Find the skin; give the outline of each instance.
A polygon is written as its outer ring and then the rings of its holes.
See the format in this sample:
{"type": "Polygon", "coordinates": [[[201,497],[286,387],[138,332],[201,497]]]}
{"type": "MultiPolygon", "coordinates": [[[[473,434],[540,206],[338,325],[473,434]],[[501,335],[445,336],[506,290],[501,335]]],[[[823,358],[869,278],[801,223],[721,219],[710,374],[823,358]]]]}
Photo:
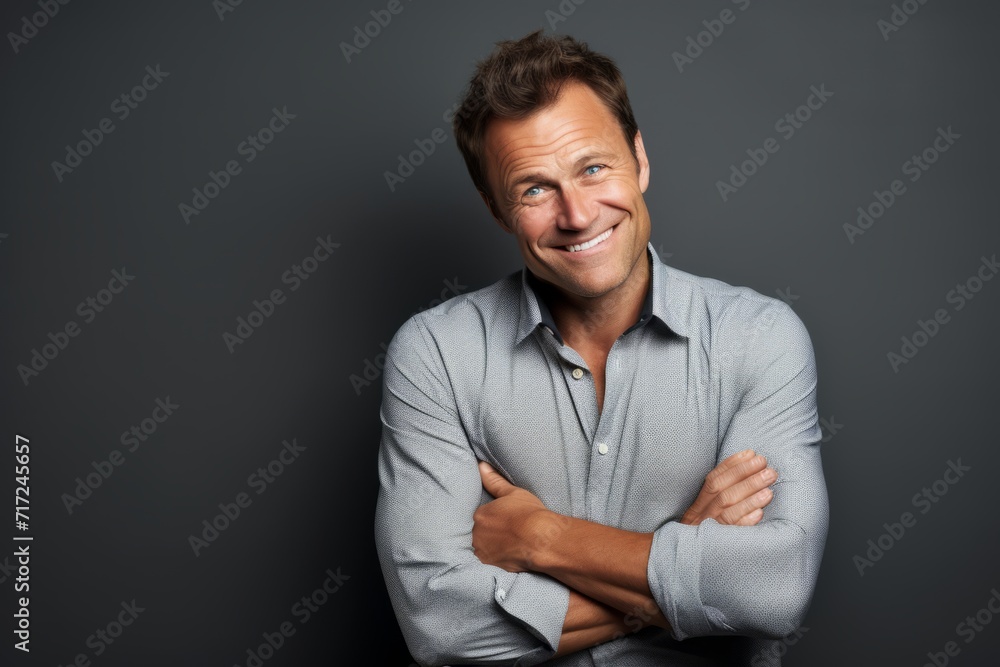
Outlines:
{"type": "Polygon", "coordinates": [[[650,236],[650,217],[642,196],[649,184],[649,166],[640,132],[635,137],[636,159],[632,155],[616,120],[592,90],[581,83],[566,82],[556,103],[524,119],[495,119],[488,127],[484,141],[488,183],[495,200],[482,193],[500,227],[515,237],[527,267],[542,283],[542,294],[565,341],[582,355],[593,375],[600,409],[603,404],[605,363],[612,344],[637,319],[651,278],[645,252],[650,236]],[[589,242],[610,229],[612,236],[596,247],[577,253],[567,251],[566,246],[589,242]]]}
{"type": "MultiPolygon", "coordinates": [[[[603,408],[605,364],[612,345],[638,318],[651,278],[645,251],[650,237],[650,216],[642,196],[649,184],[649,165],[640,132],[634,136],[634,158],[615,117],[587,85],[566,81],[554,103],[523,119],[494,119],[485,134],[486,177],[490,193],[480,193],[500,227],[515,237],[526,266],[543,286],[541,292],[566,343],[580,353],[593,376],[599,410],[603,408]],[[610,238],[580,253],[566,248],[593,240],[610,230],[610,238]]],[[[628,531],[551,512],[534,494],[513,485],[486,463],[479,463],[483,486],[496,499],[478,508],[474,516],[473,548],[480,561],[514,572],[530,571],[550,575],[570,588],[569,606],[556,656],[564,655],[651,625],[670,627],[654,601],[646,577],[653,534],[628,531]]],[[[778,477],[763,458],[748,450],[725,459],[706,478],[703,488],[680,522],[695,525],[709,518],[724,524],[750,526],[759,522],[772,496],[768,487],[778,477]]]]}

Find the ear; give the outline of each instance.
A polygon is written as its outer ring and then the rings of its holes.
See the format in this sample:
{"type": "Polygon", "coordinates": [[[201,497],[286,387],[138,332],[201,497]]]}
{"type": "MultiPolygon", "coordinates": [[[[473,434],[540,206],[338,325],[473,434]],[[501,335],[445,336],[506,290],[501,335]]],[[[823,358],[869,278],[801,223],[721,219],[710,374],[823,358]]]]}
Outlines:
{"type": "Polygon", "coordinates": [[[640,190],[643,194],[648,188],[650,176],[650,166],[643,142],[641,132],[637,130],[635,137],[636,158],[638,162],[639,170],[639,180],[640,190]]]}
{"type": "Polygon", "coordinates": [[[491,215],[500,227],[506,232],[511,234],[511,230],[497,210],[493,201],[487,193],[482,190],[477,190],[486,205],[491,215]]]}

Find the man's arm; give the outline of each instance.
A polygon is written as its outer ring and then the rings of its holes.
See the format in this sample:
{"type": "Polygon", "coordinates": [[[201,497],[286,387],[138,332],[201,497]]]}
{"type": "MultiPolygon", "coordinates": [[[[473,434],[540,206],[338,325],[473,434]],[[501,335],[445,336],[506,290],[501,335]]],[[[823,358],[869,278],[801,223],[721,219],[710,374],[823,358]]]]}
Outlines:
{"type": "Polygon", "coordinates": [[[558,657],[591,647],[627,633],[629,629],[629,619],[625,614],[571,589],[569,596],[569,603],[557,651],[554,656],[558,657]]]}
{"type": "Polygon", "coordinates": [[[538,573],[511,573],[478,560],[472,550],[473,514],[484,498],[477,462],[460,419],[447,373],[432,335],[418,317],[405,323],[388,347],[384,371],[384,388],[381,415],[383,427],[379,459],[380,488],[376,512],[375,536],[381,565],[395,613],[412,655],[422,664],[500,664],[532,665],[550,658],[560,640],[570,594],[565,586],[538,573]]]}
{"type": "MultiPolygon", "coordinates": [[[[745,389],[720,448],[720,458],[749,447],[765,455],[781,475],[775,482],[775,500],[764,511],[761,525],[721,526],[718,517],[702,517],[695,526],[670,521],[651,534],[634,533],[540,511],[524,524],[508,553],[494,555],[487,561],[549,574],[574,589],[623,611],[652,598],[668,621],[674,638],[724,633],[780,637],[792,633],[801,623],[811,598],[827,530],[828,509],[818,445],[820,437],[815,403],[816,377],[811,343],[801,322],[787,306],[775,305],[769,330],[758,336],[759,346],[745,354],[745,389]]],[[[689,521],[702,511],[697,501],[684,517],[689,521]]],[[[517,506],[495,502],[495,509],[506,513],[517,506]]],[[[488,504],[477,513],[477,533],[480,517],[488,517],[488,504]]],[[[757,500],[772,498],[763,490],[757,500]]]]}
{"type": "Polygon", "coordinates": [[[675,639],[716,634],[735,634],[774,638],[786,637],[800,627],[810,604],[825,544],[828,525],[828,500],[820,453],[821,434],[816,404],[817,375],[811,340],[801,320],[787,304],[769,299],[744,301],[756,305],[729,324],[728,338],[737,325],[745,332],[750,321],[755,332],[735,360],[721,367],[730,379],[724,401],[731,403],[733,411],[720,446],[720,457],[749,447],[766,457],[779,476],[772,486],[774,495],[758,525],[748,528],[734,528],[706,520],[696,527],[669,522],[656,530],[650,554],[649,584],[655,599],[670,621],[675,639]]]}
{"type": "MultiPolygon", "coordinates": [[[[588,646],[652,624],[669,629],[669,624],[657,606],[647,582],[648,560],[653,534],[627,531],[580,519],[563,516],[547,510],[536,496],[511,484],[486,463],[480,463],[483,486],[496,500],[479,508],[474,516],[473,544],[480,560],[513,571],[534,571],[549,574],[571,588],[571,599],[563,639],[581,638],[579,623],[589,621],[588,646]],[[571,627],[576,604],[579,608],[581,621],[571,627]],[[599,548],[580,549],[589,543],[599,548]],[[618,612],[609,614],[609,607],[618,612]]],[[[762,509],[770,502],[771,494],[767,487],[776,477],[775,470],[767,468],[765,459],[746,449],[727,458],[708,474],[699,495],[680,521],[694,526],[708,519],[731,525],[752,526],[762,518],[762,509]]],[[[559,655],[574,650],[560,642],[559,655]]]]}

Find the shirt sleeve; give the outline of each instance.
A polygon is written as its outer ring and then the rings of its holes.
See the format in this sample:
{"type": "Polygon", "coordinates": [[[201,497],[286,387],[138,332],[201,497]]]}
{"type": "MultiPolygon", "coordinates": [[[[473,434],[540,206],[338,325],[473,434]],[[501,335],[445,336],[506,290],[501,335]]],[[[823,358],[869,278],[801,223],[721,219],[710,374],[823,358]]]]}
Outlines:
{"type": "Polygon", "coordinates": [[[478,462],[461,421],[446,366],[431,334],[418,318],[411,318],[396,334],[386,353],[381,414],[382,435],[378,461],[380,486],[376,510],[375,535],[381,565],[393,608],[412,656],[423,665],[466,664],[499,665],[534,665],[549,659],[557,649],[569,601],[569,589],[548,576],[532,573],[511,573],[479,561],[472,550],[473,513],[489,497],[482,488],[478,462]]]}
{"type": "Polygon", "coordinates": [[[730,348],[723,353],[722,371],[740,379],[736,385],[723,381],[723,386],[735,387],[740,401],[722,439],[717,461],[748,448],[764,455],[779,475],[772,487],[774,494],[759,525],[749,527],[727,526],[708,519],[696,527],[668,521],[655,531],[647,575],[653,596],[670,623],[674,639],[721,634],[734,634],[774,638],[785,637],[799,628],[810,604],[825,544],[828,525],[828,500],[820,454],[821,433],[816,406],[816,371],[812,345],[806,329],[795,313],[786,305],[771,298],[735,336],[727,336],[730,348]]]}

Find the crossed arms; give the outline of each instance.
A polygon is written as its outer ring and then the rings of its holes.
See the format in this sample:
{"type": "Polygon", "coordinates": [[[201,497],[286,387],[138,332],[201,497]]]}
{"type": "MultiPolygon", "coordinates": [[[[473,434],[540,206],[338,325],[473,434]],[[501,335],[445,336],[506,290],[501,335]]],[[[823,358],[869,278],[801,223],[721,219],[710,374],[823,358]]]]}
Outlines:
{"type": "Polygon", "coordinates": [[[749,382],[719,444],[718,465],[695,502],[680,521],[668,521],[651,533],[635,533],[552,513],[535,497],[480,466],[461,420],[437,343],[420,320],[407,322],[394,339],[386,358],[379,468],[381,485],[376,515],[376,541],[390,597],[412,655],[423,664],[469,663],[531,665],[652,625],[664,627],[676,640],[719,633],[781,638],[799,628],[811,598],[826,535],[827,501],[819,454],[813,353],[801,323],[788,308],[770,329],[775,343],[754,354],[749,382]],[[758,476],[767,464],[778,471],[777,481],[758,476]],[[747,449],[764,456],[767,460],[734,457],[747,449]],[[773,496],[755,494],[772,485],[773,496]]]}
{"type": "MultiPolygon", "coordinates": [[[[669,623],[654,601],[647,579],[648,561],[654,534],[628,531],[550,512],[536,496],[509,483],[487,463],[479,463],[484,488],[497,499],[482,506],[474,513],[473,548],[480,561],[513,572],[536,572],[553,577],[570,588],[569,604],[556,656],[566,655],[653,624],[670,630],[669,623]],[[578,545],[596,545],[581,550],[578,545]]],[[[753,526],[763,518],[762,509],[773,497],[768,485],[778,478],[774,469],[766,467],[766,460],[748,449],[728,457],[708,475],[699,495],[680,522],[692,526],[710,518],[726,525],[753,526]]]]}

